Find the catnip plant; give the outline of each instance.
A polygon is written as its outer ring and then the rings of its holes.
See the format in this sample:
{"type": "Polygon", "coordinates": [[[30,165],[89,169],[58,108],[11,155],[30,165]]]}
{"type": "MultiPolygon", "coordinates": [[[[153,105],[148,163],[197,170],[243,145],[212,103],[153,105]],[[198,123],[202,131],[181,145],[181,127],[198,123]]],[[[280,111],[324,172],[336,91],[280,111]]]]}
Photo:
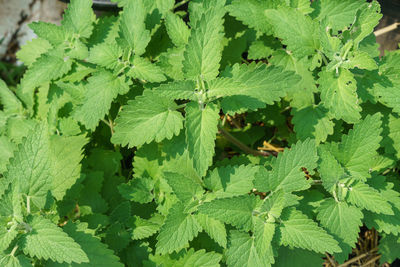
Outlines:
{"type": "Polygon", "coordinates": [[[121,9],[118,15],[95,16],[89,0],[71,0],[60,26],[38,21],[29,25],[38,37],[22,47],[16,56],[28,67],[19,84],[9,87],[0,80],[0,266],[108,266],[188,266],[262,267],[267,266],[321,266],[327,255],[339,263],[345,262],[355,247],[361,228],[375,229],[381,237],[379,247],[381,263],[391,262],[400,256],[400,184],[397,166],[400,154],[400,51],[391,51],[380,57],[373,30],[382,17],[378,1],[350,0],[196,0],[177,2],[170,0],[115,0],[121,9]]]}

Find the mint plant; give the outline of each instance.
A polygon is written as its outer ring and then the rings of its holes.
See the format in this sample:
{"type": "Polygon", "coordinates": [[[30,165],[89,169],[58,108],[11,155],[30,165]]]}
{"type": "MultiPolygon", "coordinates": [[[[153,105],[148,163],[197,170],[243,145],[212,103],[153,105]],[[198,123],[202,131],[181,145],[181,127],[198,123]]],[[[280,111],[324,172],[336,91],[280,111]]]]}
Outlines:
{"type": "Polygon", "coordinates": [[[373,30],[381,18],[379,3],[361,0],[273,1],[249,0],[197,0],[177,2],[170,0],[116,0],[121,10],[118,16],[95,17],[89,0],[71,0],[60,26],[38,21],[29,25],[38,37],[22,47],[16,56],[28,67],[21,81],[15,88],[0,81],[0,266],[260,266],[321,266],[326,255],[341,263],[345,262],[355,247],[361,228],[375,229],[381,237],[379,247],[382,262],[391,262],[400,256],[400,186],[397,166],[400,155],[400,77],[400,51],[387,52],[380,58],[373,30]]]}

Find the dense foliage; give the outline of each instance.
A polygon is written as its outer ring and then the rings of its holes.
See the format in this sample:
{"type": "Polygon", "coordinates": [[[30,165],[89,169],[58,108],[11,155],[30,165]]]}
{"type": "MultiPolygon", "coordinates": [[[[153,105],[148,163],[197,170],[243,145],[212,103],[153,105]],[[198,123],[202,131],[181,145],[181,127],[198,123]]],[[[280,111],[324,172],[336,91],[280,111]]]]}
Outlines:
{"type": "Polygon", "coordinates": [[[381,236],[380,244],[381,262],[392,262],[400,253],[400,184],[396,166],[400,156],[400,52],[391,52],[380,58],[373,31],[381,17],[379,3],[360,0],[305,0],[194,0],[177,3],[173,0],[122,0],[118,2],[122,10],[119,16],[95,17],[89,0],[72,0],[60,26],[38,21],[30,25],[38,37],[22,47],[17,56],[28,68],[19,85],[9,88],[0,80],[0,266],[220,266],[241,267],[284,266],[321,266],[326,252],[342,264],[355,246],[361,227],[375,228],[381,236]]]}

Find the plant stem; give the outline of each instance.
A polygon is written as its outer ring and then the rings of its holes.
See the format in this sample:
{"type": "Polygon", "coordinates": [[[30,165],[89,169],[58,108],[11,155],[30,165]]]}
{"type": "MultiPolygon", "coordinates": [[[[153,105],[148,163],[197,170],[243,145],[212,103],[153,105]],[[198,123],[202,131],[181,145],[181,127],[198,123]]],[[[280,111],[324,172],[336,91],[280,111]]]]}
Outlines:
{"type": "Polygon", "coordinates": [[[174,9],[176,9],[181,6],[187,3],[189,0],[184,0],[176,4],[173,8],[174,9]]]}
{"type": "Polygon", "coordinates": [[[30,196],[27,196],[27,213],[30,214],[31,213],[30,204],[30,196]]]}
{"type": "Polygon", "coordinates": [[[313,180],[312,183],[315,184],[322,184],[322,180],[313,180]]]}
{"type": "Polygon", "coordinates": [[[325,65],[328,65],[328,62],[324,54],[319,50],[318,51],[319,55],[320,54],[323,61],[325,65]]]}
{"type": "Polygon", "coordinates": [[[255,150],[242,143],[241,141],[237,139],[224,129],[220,126],[218,127],[220,132],[228,141],[232,143],[245,152],[245,153],[254,155],[255,156],[270,156],[271,154],[267,152],[255,150]]]}
{"type": "Polygon", "coordinates": [[[11,256],[15,256],[14,255],[18,248],[18,245],[15,245],[10,254],[11,256]]]}
{"type": "Polygon", "coordinates": [[[177,109],[180,109],[186,107],[186,104],[188,103],[184,103],[184,104],[179,105],[175,108],[177,109]]]}

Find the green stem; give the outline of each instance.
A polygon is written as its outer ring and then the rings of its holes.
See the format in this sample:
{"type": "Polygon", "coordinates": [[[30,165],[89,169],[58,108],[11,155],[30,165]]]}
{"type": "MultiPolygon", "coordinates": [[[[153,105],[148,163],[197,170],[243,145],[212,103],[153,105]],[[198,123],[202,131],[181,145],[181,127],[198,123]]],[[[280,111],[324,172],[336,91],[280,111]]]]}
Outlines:
{"type": "Polygon", "coordinates": [[[30,196],[27,196],[27,213],[30,214],[31,213],[30,204],[30,196]]]}
{"type": "Polygon", "coordinates": [[[189,0],[184,0],[176,4],[173,8],[174,9],[176,9],[181,6],[187,3],[189,0]]]}
{"type": "Polygon", "coordinates": [[[244,144],[233,136],[228,132],[220,126],[218,127],[220,132],[227,140],[235,145],[243,151],[248,154],[251,154],[255,156],[270,156],[271,154],[267,152],[255,150],[251,148],[244,144]]]}
{"type": "Polygon", "coordinates": [[[183,108],[185,108],[187,103],[183,103],[185,104],[178,105],[176,108],[176,110],[183,108]]]}
{"type": "Polygon", "coordinates": [[[18,248],[18,245],[15,245],[10,254],[11,256],[15,256],[14,255],[18,248]]]}
{"type": "Polygon", "coordinates": [[[326,66],[328,65],[328,63],[327,59],[323,53],[319,50],[318,51],[319,55],[320,54],[323,61],[326,66]]]}

